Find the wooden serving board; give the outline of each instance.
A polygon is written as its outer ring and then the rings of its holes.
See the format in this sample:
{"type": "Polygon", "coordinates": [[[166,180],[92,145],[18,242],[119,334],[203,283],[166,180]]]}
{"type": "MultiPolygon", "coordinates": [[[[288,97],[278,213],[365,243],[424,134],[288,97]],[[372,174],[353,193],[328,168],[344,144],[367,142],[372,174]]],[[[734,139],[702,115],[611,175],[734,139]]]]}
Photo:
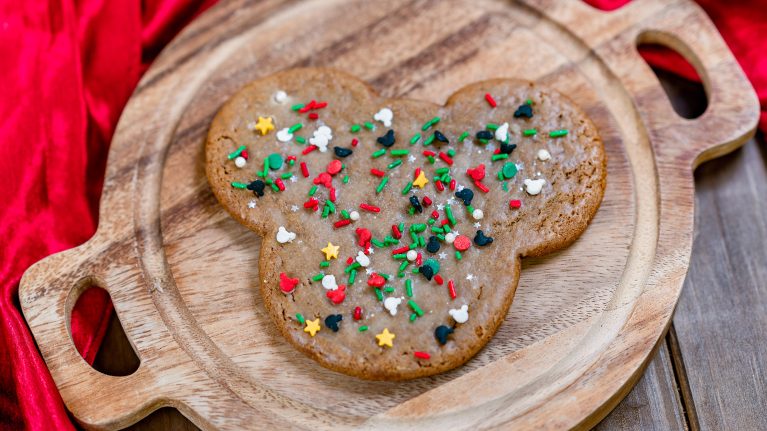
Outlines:
{"type": "Polygon", "coordinates": [[[759,115],[756,95],[705,13],[690,1],[637,0],[613,13],[600,12],[578,1],[415,0],[375,1],[332,0],[239,2],[220,3],[183,32],[160,57],[141,82],[123,114],[110,151],[98,232],[86,244],[40,261],[25,273],[20,290],[22,309],[66,405],[85,427],[111,429],[127,426],[163,406],[174,406],[202,429],[285,428],[471,429],[500,426],[517,429],[585,428],[599,421],[633,386],[669,323],[689,262],[693,229],[693,168],[701,162],[734,149],[753,133],[759,115]],[[524,260],[521,279],[512,308],[494,339],[466,366],[438,376],[397,383],[364,381],[324,369],[289,346],[268,319],[257,290],[260,238],[230,218],[215,200],[204,177],[203,142],[211,118],[222,103],[246,82],[282,69],[309,65],[339,67],[369,82],[385,96],[404,96],[442,103],[449,94],[468,83],[495,77],[527,78],[554,87],[579,103],[599,127],[608,155],[608,184],[604,201],[591,226],[573,246],[546,258],[524,260]],[[123,377],[107,376],[91,368],[76,352],[69,333],[70,312],[80,292],[93,283],[109,291],[120,320],[141,361],[138,371],[123,377]],[[636,52],[638,42],[662,43],[682,53],[702,75],[709,100],[708,110],[696,120],[681,119],[671,107],[655,75],[636,52]]]}

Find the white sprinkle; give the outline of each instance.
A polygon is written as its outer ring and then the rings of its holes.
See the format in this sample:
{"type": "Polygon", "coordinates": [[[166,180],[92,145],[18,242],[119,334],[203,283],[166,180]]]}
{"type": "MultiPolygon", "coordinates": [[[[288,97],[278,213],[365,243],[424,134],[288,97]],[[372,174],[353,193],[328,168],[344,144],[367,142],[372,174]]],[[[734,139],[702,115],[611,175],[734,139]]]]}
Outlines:
{"type": "Polygon", "coordinates": [[[373,118],[377,121],[381,122],[387,127],[391,127],[392,124],[393,114],[392,110],[388,108],[383,108],[375,114],[373,118]]]}
{"type": "Polygon", "coordinates": [[[357,254],[356,261],[363,267],[368,267],[370,263],[370,260],[368,256],[363,252],[362,251],[358,251],[358,256],[357,254]]]}
{"type": "Polygon", "coordinates": [[[289,128],[283,128],[277,132],[276,136],[279,141],[285,143],[285,142],[289,142],[293,138],[293,134],[289,132],[289,128]]]}
{"type": "Polygon", "coordinates": [[[477,229],[481,228],[481,223],[477,222],[475,224],[474,222],[474,227],[477,229]]]}
{"type": "Polygon", "coordinates": [[[445,235],[445,240],[448,244],[452,244],[455,240],[456,234],[452,232],[450,232],[445,235]]]}
{"type": "Polygon", "coordinates": [[[501,142],[505,142],[508,138],[508,133],[509,125],[508,123],[504,123],[496,129],[495,134],[495,139],[501,142]]]}
{"type": "Polygon", "coordinates": [[[551,155],[549,151],[545,149],[540,149],[537,153],[537,158],[542,161],[546,161],[550,159],[551,155]]]}
{"type": "Polygon", "coordinates": [[[443,252],[440,252],[439,255],[438,254],[440,260],[443,260],[447,258],[447,253],[443,252]]]}
{"type": "Polygon", "coordinates": [[[527,193],[531,195],[536,195],[540,193],[544,184],[546,183],[545,179],[537,179],[533,180],[529,179],[524,179],[524,183],[527,193]]]}
{"type": "Polygon", "coordinates": [[[481,220],[484,216],[484,214],[482,210],[478,208],[472,212],[472,217],[476,220],[481,220]]]}
{"type": "Polygon", "coordinates": [[[408,161],[411,163],[415,162],[417,160],[415,156],[411,154],[411,155],[408,156],[408,161]]]}
{"type": "Polygon", "coordinates": [[[414,250],[409,250],[406,254],[408,261],[415,261],[417,258],[417,252],[414,250]]]}
{"type": "Polygon", "coordinates": [[[464,305],[459,309],[450,309],[448,312],[451,317],[458,323],[465,323],[468,319],[468,305],[464,305]]]}
{"type": "Polygon", "coordinates": [[[238,156],[235,160],[235,165],[239,168],[243,168],[246,166],[247,162],[245,158],[241,156],[238,156]]]}
{"type": "Polygon", "coordinates": [[[256,207],[256,201],[254,200],[252,200],[248,202],[248,207],[252,209],[256,207]]]}
{"type": "Polygon", "coordinates": [[[397,313],[397,309],[398,305],[402,302],[402,299],[395,297],[389,297],[384,300],[384,307],[389,311],[392,316],[395,316],[397,313]]]}
{"type": "Polygon", "coordinates": [[[287,99],[287,95],[285,91],[279,90],[274,94],[273,98],[275,102],[280,104],[284,103],[287,99]]]}
{"type": "Polygon", "coordinates": [[[474,275],[473,274],[469,274],[466,276],[466,280],[472,281],[474,279],[474,275]]]}
{"type": "Polygon", "coordinates": [[[351,211],[350,214],[350,219],[354,221],[358,221],[360,218],[360,214],[356,211],[351,211]]]}
{"type": "Polygon", "coordinates": [[[296,205],[292,205],[291,207],[291,211],[293,212],[297,212],[299,209],[300,208],[296,205]]]}
{"type": "Polygon", "coordinates": [[[322,279],[322,286],[327,290],[334,290],[338,288],[335,276],[331,274],[327,274],[329,275],[325,275],[322,279]]]}
{"type": "Polygon", "coordinates": [[[296,233],[287,231],[285,227],[284,226],[280,226],[276,235],[276,238],[279,243],[283,244],[288,242],[292,242],[296,237],[296,233]]]}

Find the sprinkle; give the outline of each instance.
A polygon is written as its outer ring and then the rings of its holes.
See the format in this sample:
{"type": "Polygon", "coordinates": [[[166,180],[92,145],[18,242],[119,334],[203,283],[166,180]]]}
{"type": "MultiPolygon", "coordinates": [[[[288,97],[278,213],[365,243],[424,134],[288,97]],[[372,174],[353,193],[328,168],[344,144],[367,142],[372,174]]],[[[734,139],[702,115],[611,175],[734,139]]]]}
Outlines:
{"type": "Polygon", "coordinates": [[[247,184],[238,182],[231,182],[231,186],[234,188],[241,189],[245,189],[247,188],[247,184]]]}
{"type": "Polygon", "coordinates": [[[401,192],[402,195],[407,195],[412,188],[413,184],[412,180],[411,182],[408,182],[401,192]]]}
{"type": "Polygon", "coordinates": [[[506,162],[508,163],[505,163],[502,169],[501,173],[504,178],[509,179],[513,178],[517,173],[517,168],[516,164],[510,162],[506,162]]]}
{"type": "Polygon", "coordinates": [[[415,301],[409,299],[408,304],[419,317],[423,316],[424,312],[422,310],[415,301]]]}
{"type": "Polygon", "coordinates": [[[385,172],[379,170],[374,168],[371,168],[370,172],[371,174],[379,177],[383,177],[385,174],[385,172]]]}
{"type": "Polygon", "coordinates": [[[311,187],[308,193],[308,196],[314,196],[319,186],[315,185],[311,187]]]}
{"type": "Polygon", "coordinates": [[[398,156],[403,156],[408,155],[410,150],[406,149],[395,149],[397,150],[392,150],[390,153],[390,155],[400,157],[398,156]]]}
{"type": "Polygon", "coordinates": [[[421,171],[413,182],[413,185],[418,187],[422,189],[428,182],[428,180],[426,177],[425,172],[421,171]]]}
{"type": "Polygon", "coordinates": [[[330,266],[330,262],[326,261],[323,261],[318,265],[322,268],[326,268],[330,266]]]}
{"type": "Polygon", "coordinates": [[[380,288],[374,288],[374,291],[379,302],[384,300],[383,295],[383,294],[380,288]]]}
{"type": "Polygon", "coordinates": [[[345,175],[343,179],[342,180],[343,184],[347,184],[349,181],[349,175],[345,175]]]}
{"type": "Polygon", "coordinates": [[[477,188],[478,188],[485,193],[487,193],[490,191],[488,187],[484,184],[479,181],[475,181],[474,183],[477,188]]]}
{"type": "Polygon", "coordinates": [[[410,322],[414,322],[417,318],[417,317],[416,313],[412,313],[409,318],[410,322]]]}
{"type": "Polygon", "coordinates": [[[319,324],[320,319],[318,318],[312,321],[306,321],[306,326],[303,331],[309,333],[313,338],[319,330],[320,331],[321,328],[319,324]]]}
{"type": "Polygon", "coordinates": [[[501,160],[508,159],[509,155],[507,154],[495,154],[497,155],[493,155],[491,158],[492,161],[496,161],[501,160]]]}
{"type": "Polygon", "coordinates": [[[304,107],[306,105],[302,104],[296,104],[290,107],[292,108],[289,108],[293,111],[298,111],[304,107]]]}
{"type": "Polygon", "coordinates": [[[229,160],[235,159],[235,158],[239,157],[242,152],[246,149],[246,146],[244,145],[240,145],[235,151],[231,153],[227,156],[229,160]]]}
{"type": "Polygon", "coordinates": [[[304,126],[300,123],[296,123],[288,129],[288,130],[290,134],[294,134],[294,133],[299,130],[304,126]]]}
{"type": "Polygon", "coordinates": [[[421,134],[417,133],[410,139],[410,145],[413,145],[420,141],[422,138],[421,134]]]}
{"type": "Polygon", "coordinates": [[[296,136],[295,139],[297,143],[302,144],[302,145],[306,143],[306,139],[304,137],[300,136],[296,136]]]}
{"type": "Polygon", "coordinates": [[[419,351],[415,351],[414,354],[415,357],[419,359],[426,359],[426,360],[430,359],[430,354],[426,352],[419,351]]]}
{"type": "Polygon", "coordinates": [[[312,277],[312,281],[319,281],[323,279],[325,275],[326,274],[320,273],[319,273],[312,277]]]}
{"type": "Polygon", "coordinates": [[[330,242],[328,242],[328,245],[324,248],[320,250],[325,254],[326,261],[327,259],[328,261],[333,258],[338,258],[339,249],[340,247],[339,246],[335,246],[330,242]]]}
{"type": "Polygon", "coordinates": [[[353,154],[353,150],[346,148],[335,146],[334,148],[334,152],[337,157],[344,158],[349,156],[353,154]]]}
{"type": "Polygon", "coordinates": [[[370,123],[369,121],[364,123],[365,128],[372,131],[375,130],[375,126],[371,121],[370,123]]]}
{"type": "Polygon", "coordinates": [[[521,200],[512,199],[509,203],[510,208],[515,209],[517,209],[521,207],[521,200]]]}
{"type": "Polygon", "coordinates": [[[376,189],[376,192],[377,194],[381,192],[384,188],[388,182],[389,178],[390,177],[384,177],[379,184],[376,189]]]}
{"type": "Polygon", "coordinates": [[[450,166],[452,166],[453,162],[453,161],[446,153],[442,152],[440,152],[439,155],[440,159],[441,159],[445,162],[450,166]]]}
{"type": "Polygon", "coordinates": [[[406,295],[409,297],[413,297],[412,283],[411,279],[407,279],[405,282],[406,291],[406,295]]]}
{"type": "Polygon", "coordinates": [[[517,118],[525,117],[526,118],[531,118],[533,117],[533,113],[531,105],[526,103],[524,104],[519,106],[514,113],[514,117],[517,118]]]}
{"type": "Polygon", "coordinates": [[[255,128],[262,136],[267,134],[269,131],[274,130],[274,126],[271,117],[264,118],[259,116],[258,121],[255,128]]]}
{"type": "Polygon", "coordinates": [[[422,131],[426,131],[427,130],[434,125],[438,124],[440,121],[440,117],[434,117],[423,125],[422,127],[422,131]]]}
{"type": "Polygon", "coordinates": [[[353,138],[351,142],[351,145],[352,147],[356,147],[358,145],[359,141],[357,138],[353,138]]]}
{"type": "Polygon", "coordinates": [[[386,167],[389,169],[393,169],[401,165],[402,164],[402,160],[395,160],[395,161],[391,163],[386,167]]]}
{"type": "Polygon", "coordinates": [[[425,146],[429,146],[434,140],[435,139],[435,135],[431,135],[427,137],[423,144],[425,146]]]}
{"type": "Polygon", "coordinates": [[[451,298],[451,299],[455,299],[457,296],[457,294],[455,288],[454,282],[451,278],[451,280],[449,280],[447,285],[448,287],[448,291],[451,298]]]}
{"type": "Polygon", "coordinates": [[[303,325],[305,324],[305,320],[302,314],[301,313],[297,313],[296,316],[296,318],[302,326],[303,325]]]}
{"type": "Polygon", "coordinates": [[[371,212],[375,213],[379,213],[380,212],[380,208],[376,206],[370,205],[365,203],[361,203],[359,206],[361,210],[362,209],[371,212]]]}
{"type": "Polygon", "coordinates": [[[362,326],[358,328],[359,332],[364,332],[368,330],[368,326],[362,326]]]}
{"type": "Polygon", "coordinates": [[[307,147],[302,151],[302,155],[306,155],[317,149],[318,149],[318,147],[314,145],[311,145],[307,147]]]}
{"type": "Polygon", "coordinates": [[[350,128],[350,132],[355,133],[359,132],[361,128],[362,127],[358,124],[353,124],[350,128]]]}
{"type": "Polygon", "coordinates": [[[304,178],[308,178],[309,177],[309,173],[308,168],[305,162],[301,162],[300,165],[301,171],[304,178]]]}
{"type": "Polygon", "coordinates": [[[449,205],[446,205],[444,210],[447,218],[452,226],[456,224],[456,220],[449,205]]]}
{"type": "Polygon", "coordinates": [[[526,136],[533,136],[537,134],[537,130],[535,129],[527,129],[523,131],[523,135],[526,136]]]}
{"type": "Polygon", "coordinates": [[[462,143],[470,134],[468,131],[464,131],[460,136],[459,135],[458,142],[462,143]]]}
{"type": "Polygon", "coordinates": [[[334,223],[334,228],[338,228],[346,226],[352,223],[352,221],[348,219],[343,219],[345,220],[340,220],[334,223]]]}
{"type": "Polygon", "coordinates": [[[460,261],[461,259],[462,261],[462,255],[459,250],[458,252],[456,249],[455,254],[455,258],[460,261]]]}
{"type": "Polygon", "coordinates": [[[320,116],[316,113],[313,112],[309,114],[308,117],[311,120],[317,120],[319,117],[320,116]]]}
{"type": "Polygon", "coordinates": [[[486,93],[485,95],[485,99],[492,108],[495,108],[497,105],[496,101],[493,98],[490,93],[486,93]]]}
{"type": "Polygon", "coordinates": [[[372,158],[377,158],[382,156],[387,153],[385,152],[388,151],[384,148],[374,152],[371,155],[372,158]]]}
{"type": "Polygon", "coordinates": [[[553,138],[563,137],[567,135],[568,134],[568,130],[562,129],[558,130],[555,130],[549,133],[549,136],[553,138]]]}

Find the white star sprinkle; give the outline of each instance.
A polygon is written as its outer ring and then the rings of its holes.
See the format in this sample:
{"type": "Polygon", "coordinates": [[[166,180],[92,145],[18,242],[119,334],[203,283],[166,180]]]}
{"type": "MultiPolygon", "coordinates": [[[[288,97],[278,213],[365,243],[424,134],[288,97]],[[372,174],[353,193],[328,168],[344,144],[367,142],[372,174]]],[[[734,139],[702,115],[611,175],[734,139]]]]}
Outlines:
{"type": "Polygon", "coordinates": [[[298,178],[294,175],[290,177],[290,182],[293,183],[297,182],[298,180],[298,178]]]}
{"type": "Polygon", "coordinates": [[[466,276],[466,280],[472,281],[474,279],[474,275],[473,274],[469,274],[466,276]]]}
{"type": "Polygon", "coordinates": [[[292,205],[291,207],[291,211],[293,212],[297,212],[299,209],[300,208],[296,205],[292,205]]]}
{"type": "Polygon", "coordinates": [[[411,164],[412,163],[416,161],[416,157],[412,154],[408,156],[408,160],[411,164]]]}
{"type": "Polygon", "coordinates": [[[440,211],[444,210],[444,206],[443,204],[439,204],[436,206],[438,211],[440,211]]]}
{"type": "Polygon", "coordinates": [[[256,202],[255,200],[251,200],[248,204],[247,203],[248,207],[252,209],[256,207],[256,202]]]}
{"type": "Polygon", "coordinates": [[[456,189],[459,193],[461,191],[466,187],[462,186],[464,185],[458,184],[456,188],[456,189]]]}
{"type": "Polygon", "coordinates": [[[447,253],[443,252],[440,252],[439,255],[438,254],[440,260],[443,260],[447,258],[447,253]]]}
{"type": "Polygon", "coordinates": [[[451,205],[455,203],[455,199],[452,195],[447,201],[447,205],[451,205]]]}
{"type": "Polygon", "coordinates": [[[477,229],[481,228],[481,224],[480,222],[476,222],[475,224],[474,222],[474,227],[477,229]]]}
{"type": "Polygon", "coordinates": [[[376,253],[375,252],[372,246],[368,249],[368,254],[372,255],[372,254],[376,253]]]}

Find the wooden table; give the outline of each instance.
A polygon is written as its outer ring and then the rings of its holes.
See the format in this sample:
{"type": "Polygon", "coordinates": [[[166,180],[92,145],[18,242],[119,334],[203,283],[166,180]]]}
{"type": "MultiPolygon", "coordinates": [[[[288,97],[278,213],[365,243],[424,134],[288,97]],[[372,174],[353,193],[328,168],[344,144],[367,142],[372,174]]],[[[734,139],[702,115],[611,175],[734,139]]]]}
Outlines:
{"type": "MultiPolygon", "coordinates": [[[[767,312],[767,147],[761,134],[733,153],[700,166],[696,172],[696,232],[690,268],[672,325],[641,380],[632,391],[596,428],[600,430],[754,430],[767,428],[767,312]]],[[[114,318],[96,362],[96,368],[115,374],[123,374],[137,367],[138,361],[114,318]]],[[[666,74],[658,73],[676,109],[684,115],[699,113],[705,108],[705,98],[700,87],[666,74]]],[[[197,429],[174,409],[166,408],[154,413],[129,429],[138,430],[197,429]]]]}

